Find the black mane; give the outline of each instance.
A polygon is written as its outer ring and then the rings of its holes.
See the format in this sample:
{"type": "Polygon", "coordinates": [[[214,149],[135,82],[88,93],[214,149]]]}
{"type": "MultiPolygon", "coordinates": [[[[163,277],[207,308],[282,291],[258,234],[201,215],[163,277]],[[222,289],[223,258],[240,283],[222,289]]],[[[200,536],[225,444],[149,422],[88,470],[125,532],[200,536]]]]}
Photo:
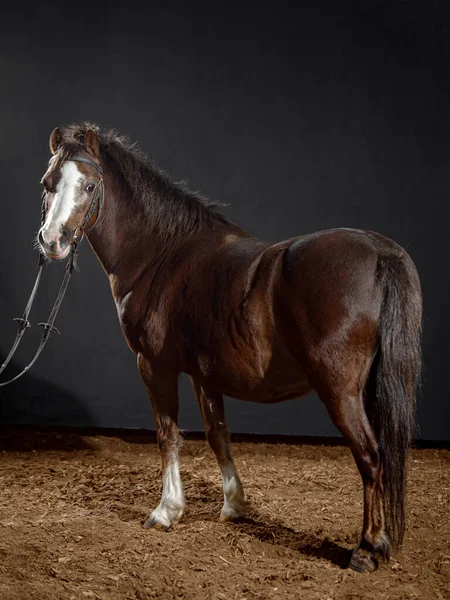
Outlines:
{"type": "Polygon", "coordinates": [[[210,200],[197,193],[190,191],[183,182],[177,183],[173,181],[164,173],[133,143],[113,130],[102,130],[97,124],[86,122],[80,125],[73,124],[61,129],[63,139],[58,151],[58,157],[62,160],[68,159],[84,148],[84,136],[89,129],[95,132],[99,139],[101,155],[112,163],[131,193],[126,195],[130,208],[139,212],[140,217],[144,219],[151,230],[157,229],[162,236],[169,236],[194,232],[205,226],[213,228],[230,222],[215,209],[222,204],[210,200]]]}

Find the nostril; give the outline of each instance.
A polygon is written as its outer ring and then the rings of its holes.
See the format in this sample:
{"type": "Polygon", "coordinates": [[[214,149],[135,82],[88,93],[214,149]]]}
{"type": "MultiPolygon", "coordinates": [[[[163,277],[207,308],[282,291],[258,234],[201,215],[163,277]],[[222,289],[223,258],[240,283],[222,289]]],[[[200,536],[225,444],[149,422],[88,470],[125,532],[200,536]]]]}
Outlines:
{"type": "Polygon", "coordinates": [[[44,229],[39,232],[39,236],[38,237],[40,242],[43,246],[50,247],[54,246],[55,242],[52,240],[52,236],[50,231],[44,229]]]}
{"type": "Polygon", "coordinates": [[[70,235],[70,230],[66,227],[61,226],[59,229],[60,229],[61,236],[61,240],[62,242],[66,242],[68,239],[70,235]]]}
{"type": "Polygon", "coordinates": [[[57,246],[57,242],[55,241],[51,241],[47,243],[48,250],[49,249],[51,251],[55,250],[57,246]]]}
{"type": "Polygon", "coordinates": [[[42,230],[40,230],[38,234],[38,240],[41,245],[43,245],[45,243],[44,240],[42,230]]]}

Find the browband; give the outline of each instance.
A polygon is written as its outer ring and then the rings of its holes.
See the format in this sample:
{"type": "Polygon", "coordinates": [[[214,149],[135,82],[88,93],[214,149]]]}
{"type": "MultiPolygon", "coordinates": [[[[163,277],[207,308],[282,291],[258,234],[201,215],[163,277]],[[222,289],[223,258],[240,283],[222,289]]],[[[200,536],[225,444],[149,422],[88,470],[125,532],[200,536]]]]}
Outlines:
{"type": "Polygon", "coordinates": [[[79,162],[83,162],[92,166],[102,175],[103,173],[103,169],[100,165],[93,161],[87,158],[80,156],[75,156],[68,159],[79,162]]]}

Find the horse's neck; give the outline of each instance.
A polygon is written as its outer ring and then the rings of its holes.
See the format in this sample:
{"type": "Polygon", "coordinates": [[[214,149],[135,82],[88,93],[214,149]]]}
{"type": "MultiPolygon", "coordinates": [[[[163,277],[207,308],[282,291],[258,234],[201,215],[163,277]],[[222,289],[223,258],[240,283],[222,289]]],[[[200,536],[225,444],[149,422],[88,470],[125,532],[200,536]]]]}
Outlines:
{"type": "Polygon", "coordinates": [[[140,218],[138,212],[130,208],[130,204],[126,200],[126,196],[129,192],[124,185],[117,181],[115,176],[105,170],[104,178],[105,184],[105,195],[104,206],[92,231],[88,234],[89,242],[100,261],[108,277],[120,278],[124,280],[132,280],[135,275],[142,267],[143,253],[146,259],[151,261],[152,255],[156,255],[160,250],[157,237],[149,237],[147,229],[140,218]],[[140,256],[140,261],[135,260],[140,256]]]}
{"type": "MultiPolygon", "coordinates": [[[[105,200],[102,211],[94,228],[88,235],[89,241],[111,282],[115,282],[118,296],[128,292],[144,270],[151,269],[152,263],[156,269],[161,257],[167,252],[167,247],[174,251],[174,246],[184,243],[182,237],[176,235],[172,240],[167,238],[167,232],[159,231],[143,221],[139,210],[133,210],[132,203],[128,202],[126,196],[130,192],[124,184],[108,169],[104,173],[105,187],[105,200]]],[[[230,223],[230,228],[239,229],[230,223]]]]}

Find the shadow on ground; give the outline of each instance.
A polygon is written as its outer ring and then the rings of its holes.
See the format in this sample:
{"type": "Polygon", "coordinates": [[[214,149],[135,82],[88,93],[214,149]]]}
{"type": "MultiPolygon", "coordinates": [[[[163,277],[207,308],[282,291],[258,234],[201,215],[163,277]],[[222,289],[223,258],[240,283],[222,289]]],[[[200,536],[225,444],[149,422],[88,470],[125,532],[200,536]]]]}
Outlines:
{"type": "Polygon", "coordinates": [[[294,550],[301,554],[313,557],[325,559],[342,568],[347,568],[351,555],[351,551],[326,538],[324,539],[311,532],[300,532],[285,526],[281,521],[273,520],[269,522],[264,522],[257,513],[252,513],[251,517],[244,518],[233,524],[234,528],[241,532],[258,539],[263,542],[272,544],[294,550]]]}
{"type": "MultiPolygon", "coordinates": [[[[250,508],[248,516],[234,522],[230,522],[224,525],[232,530],[249,536],[262,542],[289,549],[307,556],[324,559],[342,568],[347,568],[352,551],[326,537],[321,537],[312,531],[307,532],[297,531],[287,526],[280,520],[271,518],[268,522],[255,508],[250,508]]],[[[217,521],[223,499],[223,490],[206,479],[196,478],[193,482],[186,481],[186,488],[187,510],[182,522],[191,524],[200,519],[217,521]]]]}

